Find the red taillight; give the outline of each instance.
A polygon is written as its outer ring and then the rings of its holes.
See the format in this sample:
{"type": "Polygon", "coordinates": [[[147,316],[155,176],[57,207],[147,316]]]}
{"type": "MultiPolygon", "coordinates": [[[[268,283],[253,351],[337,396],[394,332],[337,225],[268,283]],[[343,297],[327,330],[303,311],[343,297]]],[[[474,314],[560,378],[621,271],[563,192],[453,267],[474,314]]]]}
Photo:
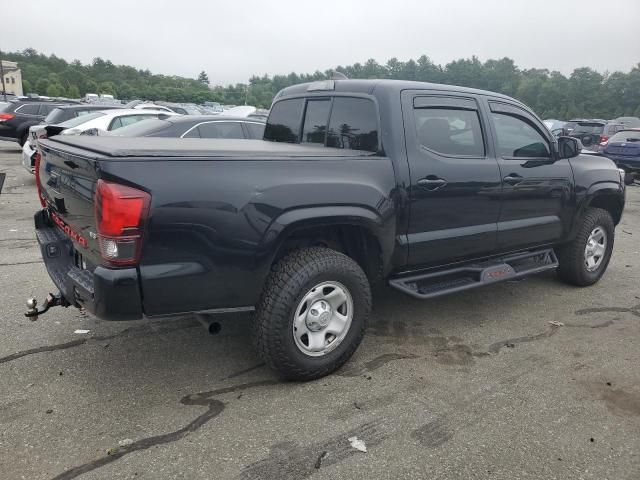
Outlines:
{"type": "Polygon", "coordinates": [[[103,260],[109,263],[117,265],[128,265],[137,263],[139,258],[142,236],[148,213],[151,196],[146,192],[130,187],[114,183],[98,180],[95,197],[95,215],[98,234],[98,242],[103,260]]]}
{"type": "Polygon", "coordinates": [[[2,122],[13,119],[15,116],[14,114],[8,113],[0,113],[0,122],[2,122]]]}
{"type": "Polygon", "coordinates": [[[42,188],[40,177],[40,173],[41,155],[38,150],[35,154],[35,160],[34,164],[37,190],[37,193],[42,207],[46,207],[46,201],[43,193],[42,188]]]}
{"type": "Polygon", "coordinates": [[[601,146],[605,146],[608,144],[609,136],[603,135],[601,135],[599,141],[601,146]]]}

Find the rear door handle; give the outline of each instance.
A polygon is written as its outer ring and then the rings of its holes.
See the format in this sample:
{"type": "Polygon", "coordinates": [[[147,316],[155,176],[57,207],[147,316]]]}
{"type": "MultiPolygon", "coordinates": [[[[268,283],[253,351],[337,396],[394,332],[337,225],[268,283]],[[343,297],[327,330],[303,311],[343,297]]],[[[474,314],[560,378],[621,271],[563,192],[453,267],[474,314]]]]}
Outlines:
{"type": "Polygon", "coordinates": [[[516,185],[522,182],[523,181],[523,177],[519,175],[515,174],[511,174],[509,175],[504,177],[503,180],[504,182],[509,184],[512,185],[516,185]]]}
{"type": "Polygon", "coordinates": [[[446,185],[447,181],[441,178],[433,176],[429,176],[418,180],[417,184],[420,186],[430,190],[436,190],[446,185]]]}

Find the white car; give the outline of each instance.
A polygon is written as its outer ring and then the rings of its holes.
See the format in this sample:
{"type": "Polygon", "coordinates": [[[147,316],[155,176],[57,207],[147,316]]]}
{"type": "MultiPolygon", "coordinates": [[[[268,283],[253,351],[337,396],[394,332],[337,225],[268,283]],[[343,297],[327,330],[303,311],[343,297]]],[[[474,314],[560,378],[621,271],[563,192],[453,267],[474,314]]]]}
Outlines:
{"type": "Polygon", "coordinates": [[[26,170],[30,172],[30,173],[34,173],[34,154],[37,152],[32,147],[31,143],[28,141],[26,141],[23,146],[22,151],[22,164],[26,170]]]}
{"type": "Polygon", "coordinates": [[[119,109],[113,110],[95,111],[66,121],[56,125],[37,125],[30,127],[29,141],[24,143],[22,154],[22,164],[29,172],[34,173],[34,157],[37,147],[33,142],[47,137],[47,131],[62,135],[78,135],[90,132],[95,133],[112,131],[132,124],[142,120],[162,118],[179,114],[159,110],[119,109]]]}
{"type": "Polygon", "coordinates": [[[230,116],[247,117],[255,113],[258,109],[254,106],[248,106],[238,106],[227,109],[223,111],[220,115],[226,116],[230,116]]]}
{"type": "Polygon", "coordinates": [[[134,109],[143,110],[151,110],[158,111],[158,110],[172,113],[176,113],[168,107],[151,103],[141,103],[139,104],[138,104],[133,107],[134,109]]]}
{"type": "Polygon", "coordinates": [[[122,109],[93,112],[67,121],[50,128],[61,127],[60,135],[76,135],[88,132],[89,130],[106,131],[110,131],[147,119],[152,119],[167,116],[177,115],[176,113],[159,110],[122,109]]]}

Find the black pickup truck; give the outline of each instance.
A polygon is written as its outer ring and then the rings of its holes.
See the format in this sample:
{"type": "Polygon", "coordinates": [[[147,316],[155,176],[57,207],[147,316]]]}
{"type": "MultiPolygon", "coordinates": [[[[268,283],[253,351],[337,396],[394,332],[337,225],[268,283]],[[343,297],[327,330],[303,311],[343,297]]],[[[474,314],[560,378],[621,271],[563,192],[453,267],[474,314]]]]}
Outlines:
{"type": "MultiPolygon", "coordinates": [[[[48,298],[44,308],[57,304],[82,307],[105,320],[123,320],[174,315],[253,311],[254,340],[261,356],[286,379],[313,379],[330,373],[347,361],[362,340],[371,306],[371,285],[385,283],[420,300],[556,268],[560,280],[579,286],[593,285],[604,274],[612,253],[615,227],[620,221],[626,196],[622,173],[606,158],[580,155],[579,141],[566,137],[554,138],[532,111],[515,99],[484,91],[442,85],[386,80],[329,80],[285,88],[274,100],[263,140],[217,140],[156,138],[56,137],[40,142],[41,156],[36,172],[43,209],[35,215],[36,233],[49,274],[61,293],[48,298]]],[[[42,312],[32,301],[27,317],[42,312]]]]}

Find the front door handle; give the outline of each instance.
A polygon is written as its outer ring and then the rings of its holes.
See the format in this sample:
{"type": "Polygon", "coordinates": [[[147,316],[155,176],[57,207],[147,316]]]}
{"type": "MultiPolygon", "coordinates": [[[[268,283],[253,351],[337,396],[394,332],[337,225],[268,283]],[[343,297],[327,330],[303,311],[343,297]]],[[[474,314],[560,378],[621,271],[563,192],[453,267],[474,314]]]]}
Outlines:
{"type": "Polygon", "coordinates": [[[504,182],[514,186],[522,182],[523,181],[523,177],[519,175],[515,174],[511,174],[509,175],[504,177],[503,180],[504,182]]]}
{"type": "Polygon", "coordinates": [[[446,185],[447,181],[441,178],[429,175],[428,177],[418,180],[417,184],[420,186],[430,190],[436,190],[446,185]]]}

